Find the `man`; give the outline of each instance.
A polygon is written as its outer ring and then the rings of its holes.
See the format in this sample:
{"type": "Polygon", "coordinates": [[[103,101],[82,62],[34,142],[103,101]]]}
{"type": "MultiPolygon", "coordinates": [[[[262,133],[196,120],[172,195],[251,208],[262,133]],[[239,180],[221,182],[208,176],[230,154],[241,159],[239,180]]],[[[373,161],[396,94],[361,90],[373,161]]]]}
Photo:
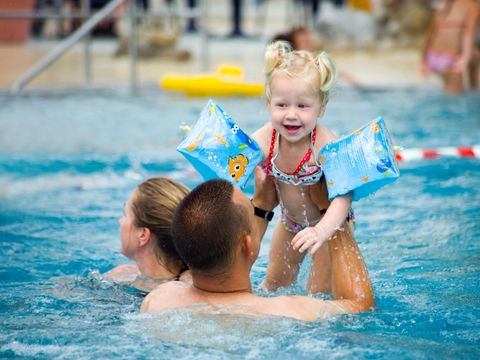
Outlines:
{"type": "Polygon", "coordinates": [[[180,204],[177,209],[172,226],[173,239],[178,252],[190,268],[193,283],[171,282],[160,285],[145,298],[141,308],[141,312],[154,312],[175,308],[181,308],[196,304],[204,304],[208,306],[222,307],[227,313],[283,316],[303,320],[313,321],[329,314],[354,313],[371,310],[374,305],[373,293],[367,271],[359,250],[347,227],[339,232],[328,242],[331,259],[333,296],[335,300],[325,301],[305,296],[295,296],[261,297],[253,294],[249,275],[252,267],[258,256],[261,239],[267,227],[267,220],[257,216],[276,205],[276,199],[272,195],[275,191],[265,191],[266,181],[261,182],[256,180],[255,194],[252,202],[236,187],[224,180],[211,180],[200,185],[188,194],[180,204]]]}

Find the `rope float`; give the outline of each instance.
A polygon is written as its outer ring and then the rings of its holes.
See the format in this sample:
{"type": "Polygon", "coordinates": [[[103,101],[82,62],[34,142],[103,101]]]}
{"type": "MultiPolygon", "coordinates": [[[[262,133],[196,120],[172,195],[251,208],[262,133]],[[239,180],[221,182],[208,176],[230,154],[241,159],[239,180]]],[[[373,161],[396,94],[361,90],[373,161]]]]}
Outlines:
{"type": "Polygon", "coordinates": [[[423,160],[436,159],[442,157],[469,158],[480,158],[480,145],[476,145],[471,147],[443,147],[435,149],[422,149],[418,148],[404,149],[399,150],[396,154],[396,158],[398,162],[406,162],[410,161],[423,160]]]}

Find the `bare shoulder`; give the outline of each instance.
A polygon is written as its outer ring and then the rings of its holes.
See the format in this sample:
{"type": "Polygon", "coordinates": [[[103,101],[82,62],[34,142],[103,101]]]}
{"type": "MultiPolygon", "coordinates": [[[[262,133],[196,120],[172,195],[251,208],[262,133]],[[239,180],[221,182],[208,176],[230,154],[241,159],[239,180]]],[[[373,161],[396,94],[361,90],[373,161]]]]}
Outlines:
{"type": "Polygon", "coordinates": [[[116,267],[103,274],[104,277],[113,281],[122,282],[131,282],[135,280],[140,274],[137,264],[124,264],[116,267]]]}
{"type": "Polygon", "coordinates": [[[316,128],[317,130],[317,140],[315,146],[316,150],[319,151],[324,146],[330,142],[336,140],[337,136],[329,129],[322,125],[318,124],[316,128]]]}
{"type": "Polygon", "coordinates": [[[179,299],[185,298],[191,286],[181,281],[169,281],[158,286],[146,296],[142,303],[140,311],[143,312],[157,312],[169,308],[176,308],[183,305],[179,299]]]}
{"type": "Polygon", "coordinates": [[[280,296],[273,298],[268,298],[264,306],[268,306],[268,310],[264,312],[272,315],[288,317],[304,321],[314,321],[320,319],[329,317],[336,314],[350,312],[336,301],[326,301],[307,296],[280,296]]]}
{"type": "Polygon", "coordinates": [[[267,123],[253,133],[252,137],[259,145],[264,153],[268,153],[269,149],[270,141],[273,128],[270,122],[267,122],[267,123]]]}

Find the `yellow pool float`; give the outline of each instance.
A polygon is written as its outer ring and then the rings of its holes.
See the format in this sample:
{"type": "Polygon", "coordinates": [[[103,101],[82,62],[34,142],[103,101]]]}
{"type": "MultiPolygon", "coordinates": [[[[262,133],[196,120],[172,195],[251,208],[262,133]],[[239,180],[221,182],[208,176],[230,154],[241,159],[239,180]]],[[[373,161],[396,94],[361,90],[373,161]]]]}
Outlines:
{"type": "Polygon", "coordinates": [[[166,90],[183,92],[190,96],[229,96],[233,95],[252,96],[258,96],[263,94],[264,90],[263,84],[245,82],[243,78],[243,73],[242,69],[236,66],[228,65],[221,65],[215,73],[207,73],[195,75],[177,74],[165,74],[160,81],[160,87],[166,90]]]}

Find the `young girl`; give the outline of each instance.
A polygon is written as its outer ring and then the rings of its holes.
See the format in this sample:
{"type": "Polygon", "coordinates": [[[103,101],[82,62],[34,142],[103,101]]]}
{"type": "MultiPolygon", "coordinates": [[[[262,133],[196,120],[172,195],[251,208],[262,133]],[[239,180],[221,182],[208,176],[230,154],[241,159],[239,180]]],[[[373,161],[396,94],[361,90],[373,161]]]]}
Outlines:
{"type": "Polygon", "coordinates": [[[316,55],[306,51],[292,51],[288,43],[279,41],[267,47],[265,57],[266,93],[271,121],[255,132],[253,136],[267,156],[265,163],[267,173],[274,179],[281,208],[281,220],[276,226],[272,237],[269,264],[264,285],[270,290],[275,290],[279,287],[291,285],[295,279],[301,262],[306,251],[313,256],[312,269],[307,287],[310,292],[326,292],[330,290],[330,263],[326,243],[344,224],[350,216],[351,195],[337,197],[329,204],[320,160],[316,156],[322,147],[336,138],[328,129],[317,123],[317,119],[323,116],[328,99],[328,93],[335,79],[335,67],[326,52],[316,55]],[[311,186],[320,182],[322,186],[311,186]]]}

